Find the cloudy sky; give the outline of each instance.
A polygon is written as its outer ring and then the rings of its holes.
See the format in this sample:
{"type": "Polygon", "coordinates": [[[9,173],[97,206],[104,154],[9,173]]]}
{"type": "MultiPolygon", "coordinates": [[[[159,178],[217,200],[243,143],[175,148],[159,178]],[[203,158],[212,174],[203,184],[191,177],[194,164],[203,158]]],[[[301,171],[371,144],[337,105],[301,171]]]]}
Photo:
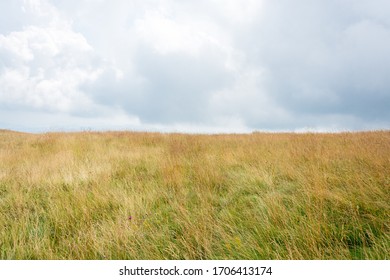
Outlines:
{"type": "Polygon", "coordinates": [[[385,0],[125,0],[0,0],[0,128],[35,132],[59,130],[128,130],[194,132],[308,131],[329,131],[390,129],[390,1],[385,0]]]}

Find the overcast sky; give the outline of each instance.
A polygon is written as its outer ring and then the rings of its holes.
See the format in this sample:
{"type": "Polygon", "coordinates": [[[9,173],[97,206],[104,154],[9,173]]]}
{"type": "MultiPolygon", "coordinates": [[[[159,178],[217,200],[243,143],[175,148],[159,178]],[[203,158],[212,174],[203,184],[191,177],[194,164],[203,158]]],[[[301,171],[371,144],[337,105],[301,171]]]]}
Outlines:
{"type": "Polygon", "coordinates": [[[0,2],[0,128],[36,132],[59,130],[131,130],[193,132],[309,131],[330,131],[390,129],[390,0],[384,0],[134,0],[12,0],[0,2]]]}

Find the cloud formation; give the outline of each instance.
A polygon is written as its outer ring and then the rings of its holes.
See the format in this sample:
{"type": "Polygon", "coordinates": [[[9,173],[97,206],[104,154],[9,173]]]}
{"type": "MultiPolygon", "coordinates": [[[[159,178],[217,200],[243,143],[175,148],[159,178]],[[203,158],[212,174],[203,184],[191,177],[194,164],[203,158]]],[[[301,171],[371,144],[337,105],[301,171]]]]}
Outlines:
{"type": "Polygon", "coordinates": [[[189,1],[163,0],[159,1],[57,0],[2,1],[0,8],[0,127],[33,131],[51,130],[118,129],[199,132],[247,132],[255,130],[288,131],[315,130],[335,131],[341,130],[390,129],[390,81],[387,77],[390,72],[390,2],[383,0],[308,1],[235,0],[189,1]]]}

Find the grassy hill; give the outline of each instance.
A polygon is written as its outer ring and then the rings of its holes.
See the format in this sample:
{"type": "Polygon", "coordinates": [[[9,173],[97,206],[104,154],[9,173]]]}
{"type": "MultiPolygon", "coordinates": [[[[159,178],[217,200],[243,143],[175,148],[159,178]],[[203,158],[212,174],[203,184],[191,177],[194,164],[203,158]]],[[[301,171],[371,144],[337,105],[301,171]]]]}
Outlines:
{"type": "Polygon", "coordinates": [[[390,132],[377,132],[330,134],[270,134],[256,133],[249,135],[200,135],[112,132],[26,134],[0,131],[0,259],[390,259],[390,132]]]}

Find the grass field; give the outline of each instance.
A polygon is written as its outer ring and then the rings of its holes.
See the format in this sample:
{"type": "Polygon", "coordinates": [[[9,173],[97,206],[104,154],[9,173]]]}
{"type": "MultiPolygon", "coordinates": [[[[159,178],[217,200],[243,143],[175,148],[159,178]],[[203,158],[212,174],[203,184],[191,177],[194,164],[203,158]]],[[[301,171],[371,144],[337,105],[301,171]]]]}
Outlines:
{"type": "Polygon", "coordinates": [[[390,131],[335,134],[275,134],[257,133],[246,135],[196,135],[118,132],[103,132],[27,134],[0,130],[0,259],[390,259],[390,131]]]}

